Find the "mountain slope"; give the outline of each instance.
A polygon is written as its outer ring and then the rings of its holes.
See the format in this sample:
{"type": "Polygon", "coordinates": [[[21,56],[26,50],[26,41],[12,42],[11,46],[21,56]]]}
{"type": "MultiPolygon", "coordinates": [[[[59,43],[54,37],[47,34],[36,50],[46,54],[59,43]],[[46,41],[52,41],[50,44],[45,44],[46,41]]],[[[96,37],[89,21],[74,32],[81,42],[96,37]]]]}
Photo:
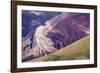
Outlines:
{"type": "Polygon", "coordinates": [[[79,14],[75,13],[63,13],[61,14],[56,16],[50,20],[49,20],[46,22],[46,26],[50,26],[48,28],[52,27],[52,31],[49,31],[48,36],[54,43],[55,44],[55,48],[58,48],[59,49],[64,47],[80,39],[84,37],[88,34],[89,34],[89,14],[85,14],[77,13],[79,14]],[[64,44],[61,44],[62,43],[64,44]]]}
{"type": "Polygon", "coordinates": [[[82,59],[89,59],[89,43],[90,45],[89,40],[89,36],[87,36],[79,40],[64,48],[63,48],[60,50],[54,53],[50,54],[47,56],[41,57],[30,61],[30,62],[34,62],[47,61],[51,61],[64,60],[69,60],[82,59]]]}

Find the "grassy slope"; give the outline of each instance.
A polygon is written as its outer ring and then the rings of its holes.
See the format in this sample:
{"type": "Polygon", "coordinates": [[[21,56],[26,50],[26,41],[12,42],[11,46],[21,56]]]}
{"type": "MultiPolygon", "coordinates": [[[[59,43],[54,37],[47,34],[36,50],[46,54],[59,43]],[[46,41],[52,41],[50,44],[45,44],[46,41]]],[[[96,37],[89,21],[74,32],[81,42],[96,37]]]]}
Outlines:
{"type": "Polygon", "coordinates": [[[64,60],[68,60],[81,59],[88,59],[89,57],[89,44],[90,44],[89,40],[89,36],[87,36],[75,42],[70,45],[68,45],[68,46],[61,49],[56,52],[53,53],[48,55],[48,56],[41,57],[30,61],[33,62],[36,61],[34,62],[38,61],[36,62],[45,61],[51,61],[64,60]]]}

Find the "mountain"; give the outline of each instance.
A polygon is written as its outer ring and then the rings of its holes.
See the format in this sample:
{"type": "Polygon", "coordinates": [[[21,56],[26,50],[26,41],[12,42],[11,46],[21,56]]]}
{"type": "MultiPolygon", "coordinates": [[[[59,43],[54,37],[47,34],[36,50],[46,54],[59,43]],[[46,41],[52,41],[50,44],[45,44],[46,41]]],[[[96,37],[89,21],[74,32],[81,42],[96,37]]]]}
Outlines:
{"type": "Polygon", "coordinates": [[[50,20],[49,19],[46,23],[46,25],[50,25],[53,29],[50,33],[49,31],[48,37],[52,39],[52,40],[55,44],[56,49],[57,48],[62,48],[72,43],[73,42],[74,42],[84,37],[88,34],[89,34],[89,23],[90,25],[89,20],[89,14],[77,13],[63,13],[61,14],[57,16],[56,16],[50,20]],[[56,30],[58,32],[60,33],[53,32],[51,32],[56,30]],[[60,45],[60,42],[64,44],[62,45],[64,46],[60,45]],[[59,43],[59,44],[56,44],[57,43],[59,42],[59,43]],[[57,42],[56,41],[57,39],[57,42]]]}
{"type": "MultiPolygon", "coordinates": [[[[36,20],[37,21],[32,21],[35,23],[37,23],[35,24],[39,26],[37,27],[36,28],[34,32],[34,34],[30,35],[32,36],[26,39],[29,40],[25,42],[27,43],[28,42],[30,43],[31,42],[31,48],[29,43],[28,45],[29,47],[25,49],[25,48],[24,46],[25,51],[23,49],[23,52],[25,52],[25,55],[23,53],[24,58],[23,56],[23,62],[26,61],[37,58],[44,56],[48,56],[47,55],[57,51],[58,50],[59,50],[81,39],[82,38],[83,38],[88,35],[89,35],[89,25],[90,27],[89,23],[90,25],[89,19],[90,21],[90,17],[88,13],[71,13],[63,12],[65,13],[61,13],[56,15],[50,19],[46,20],[44,24],[42,24],[36,20]],[[31,37],[31,40],[30,39],[31,37]]],[[[38,13],[40,17],[38,18],[44,17],[42,16],[43,14],[45,18],[46,13],[45,15],[45,11],[44,13],[40,14],[42,13],[38,13]]],[[[34,23],[33,26],[35,25],[34,23]]],[[[47,15],[46,17],[48,17],[47,15]]]]}

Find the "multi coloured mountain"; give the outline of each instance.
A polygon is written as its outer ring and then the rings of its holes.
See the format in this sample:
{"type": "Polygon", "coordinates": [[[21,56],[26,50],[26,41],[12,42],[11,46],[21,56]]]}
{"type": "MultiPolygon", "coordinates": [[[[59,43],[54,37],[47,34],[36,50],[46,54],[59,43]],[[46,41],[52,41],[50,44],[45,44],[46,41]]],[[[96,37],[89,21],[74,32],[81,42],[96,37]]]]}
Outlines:
{"type": "MultiPolygon", "coordinates": [[[[63,12],[54,12],[38,11],[24,11],[26,10],[22,11],[22,28],[23,26],[22,33],[22,38],[23,36],[22,43],[22,60],[23,62],[38,58],[40,57],[47,56],[50,54],[54,53],[52,52],[58,52],[56,51],[61,50],[65,47],[68,46],[77,41],[85,37],[90,34],[89,33],[90,15],[87,13],[79,13],[63,12]]],[[[89,48],[88,46],[87,48],[89,48]]]]}

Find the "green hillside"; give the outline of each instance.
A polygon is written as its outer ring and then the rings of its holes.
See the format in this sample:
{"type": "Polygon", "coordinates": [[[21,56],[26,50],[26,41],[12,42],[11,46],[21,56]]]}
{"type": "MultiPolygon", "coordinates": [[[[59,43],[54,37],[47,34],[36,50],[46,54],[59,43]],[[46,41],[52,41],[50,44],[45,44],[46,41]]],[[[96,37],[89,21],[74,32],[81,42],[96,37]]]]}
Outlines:
{"type": "Polygon", "coordinates": [[[48,61],[53,61],[66,60],[75,60],[79,59],[77,60],[82,59],[89,59],[89,48],[90,44],[89,40],[89,36],[87,36],[75,42],[70,45],[67,46],[53,53],[48,55],[48,56],[41,57],[33,60],[31,60],[31,62],[35,62],[48,61]]]}

